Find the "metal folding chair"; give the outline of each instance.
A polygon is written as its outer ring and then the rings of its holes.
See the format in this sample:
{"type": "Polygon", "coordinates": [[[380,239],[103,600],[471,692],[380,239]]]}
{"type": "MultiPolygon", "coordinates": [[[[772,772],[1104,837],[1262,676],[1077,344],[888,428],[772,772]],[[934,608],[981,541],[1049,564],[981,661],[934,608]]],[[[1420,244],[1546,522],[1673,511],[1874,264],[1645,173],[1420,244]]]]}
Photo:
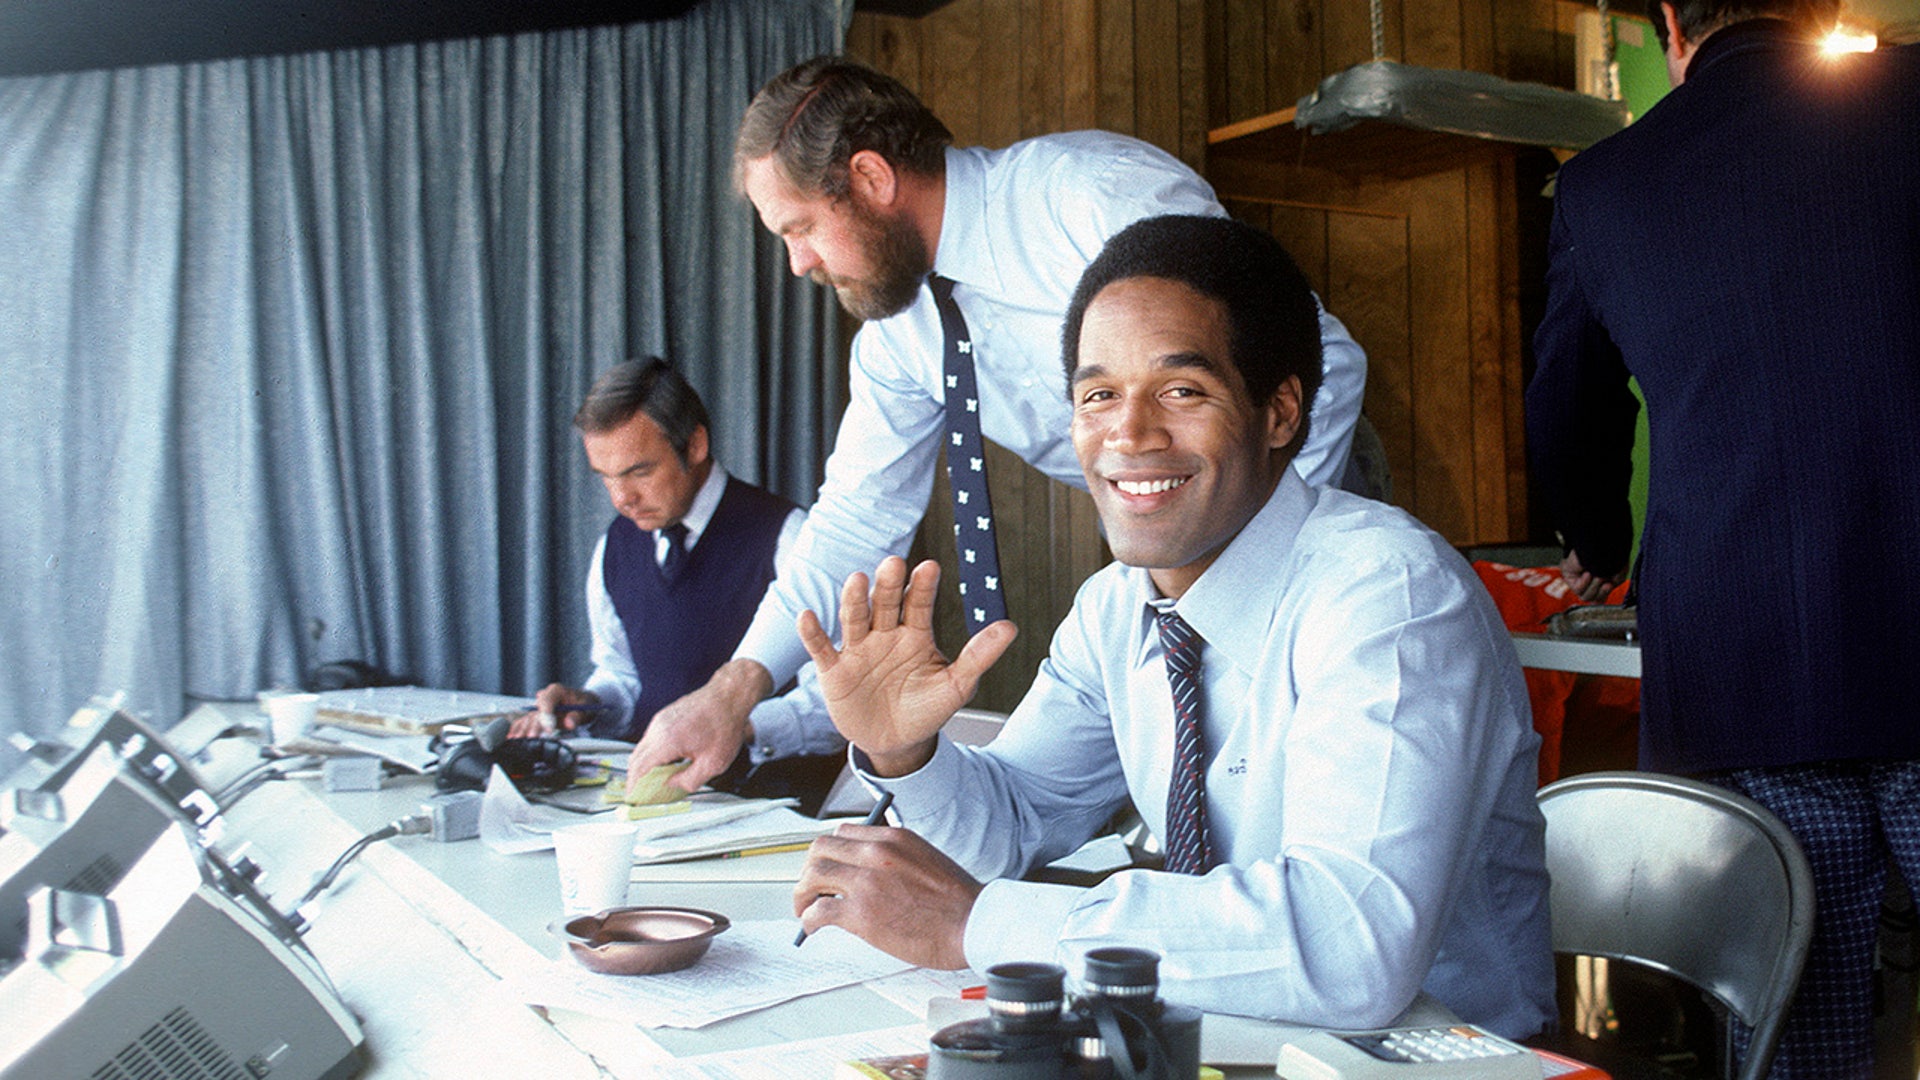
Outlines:
{"type": "Polygon", "coordinates": [[[1736,1069],[1728,1024],[1723,1074],[1738,1080],[1760,1080],[1769,1069],[1809,946],[1814,912],[1812,876],[1805,857],[1789,831],[1770,811],[1743,796],[1700,782],[1649,773],[1605,772],[1575,776],[1544,787],[1537,796],[1547,822],[1546,844],[1553,946],[1557,953],[1630,960],[1670,974],[1705,992],[1753,1029],[1749,1047],[1736,1069]]]}

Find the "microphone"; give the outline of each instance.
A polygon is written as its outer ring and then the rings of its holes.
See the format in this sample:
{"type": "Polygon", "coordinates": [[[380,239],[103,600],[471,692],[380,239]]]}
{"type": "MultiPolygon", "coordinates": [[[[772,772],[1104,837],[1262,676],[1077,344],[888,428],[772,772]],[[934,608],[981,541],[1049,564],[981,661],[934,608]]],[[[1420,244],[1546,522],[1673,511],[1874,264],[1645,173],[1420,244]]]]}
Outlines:
{"type": "Polygon", "coordinates": [[[481,750],[489,754],[496,752],[507,740],[511,728],[512,718],[507,716],[497,716],[475,727],[473,731],[473,738],[481,750]]]}

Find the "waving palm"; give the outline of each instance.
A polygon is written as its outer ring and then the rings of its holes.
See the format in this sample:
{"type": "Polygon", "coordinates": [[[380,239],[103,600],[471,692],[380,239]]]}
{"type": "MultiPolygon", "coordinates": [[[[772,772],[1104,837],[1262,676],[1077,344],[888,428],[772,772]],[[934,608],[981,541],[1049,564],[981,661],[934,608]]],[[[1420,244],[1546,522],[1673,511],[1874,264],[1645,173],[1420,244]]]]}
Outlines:
{"type": "Polygon", "coordinates": [[[882,562],[869,586],[867,575],[856,573],[848,579],[841,596],[842,646],[836,650],[812,611],[802,613],[799,629],[803,642],[819,668],[821,686],[836,728],[867,755],[882,775],[898,775],[919,767],[932,753],[934,736],[949,717],[972,698],[980,678],[1004,652],[1017,634],[1013,623],[1003,620],[982,629],[950,663],[936,647],[931,627],[933,603],[940,576],[938,564],[928,560],[915,567],[909,580],[904,561],[894,556],[882,562]]]}

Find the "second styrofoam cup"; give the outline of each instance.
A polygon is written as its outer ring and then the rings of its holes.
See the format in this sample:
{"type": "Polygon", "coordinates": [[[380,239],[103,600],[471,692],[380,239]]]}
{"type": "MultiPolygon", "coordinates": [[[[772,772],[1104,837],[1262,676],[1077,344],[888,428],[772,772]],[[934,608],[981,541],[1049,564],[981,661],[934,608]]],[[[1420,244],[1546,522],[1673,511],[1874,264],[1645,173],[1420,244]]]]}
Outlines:
{"type": "Polygon", "coordinates": [[[553,833],[562,907],[566,914],[592,913],[625,905],[633,861],[635,828],[630,822],[591,822],[557,828],[553,833]]]}
{"type": "Polygon", "coordinates": [[[263,696],[262,700],[270,718],[272,736],[275,746],[290,743],[312,731],[315,726],[320,696],[314,693],[277,693],[263,696]]]}

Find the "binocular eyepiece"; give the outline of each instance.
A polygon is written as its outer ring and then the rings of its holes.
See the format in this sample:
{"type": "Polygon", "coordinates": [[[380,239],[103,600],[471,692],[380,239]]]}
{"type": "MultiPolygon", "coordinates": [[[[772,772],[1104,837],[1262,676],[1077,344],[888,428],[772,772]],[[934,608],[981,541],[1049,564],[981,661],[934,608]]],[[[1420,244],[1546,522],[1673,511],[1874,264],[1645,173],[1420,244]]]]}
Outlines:
{"type": "Polygon", "coordinates": [[[1164,1003],[1158,997],[1157,954],[1139,948],[1109,947],[1092,950],[1086,955],[1083,991],[1067,1002],[1064,970],[1055,964],[1023,962],[997,965],[987,971],[988,1018],[950,1025],[933,1034],[928,1060],[930,1080],[1195,1080],[1199,1067],[1200,1011],[1164,1003]]]}

